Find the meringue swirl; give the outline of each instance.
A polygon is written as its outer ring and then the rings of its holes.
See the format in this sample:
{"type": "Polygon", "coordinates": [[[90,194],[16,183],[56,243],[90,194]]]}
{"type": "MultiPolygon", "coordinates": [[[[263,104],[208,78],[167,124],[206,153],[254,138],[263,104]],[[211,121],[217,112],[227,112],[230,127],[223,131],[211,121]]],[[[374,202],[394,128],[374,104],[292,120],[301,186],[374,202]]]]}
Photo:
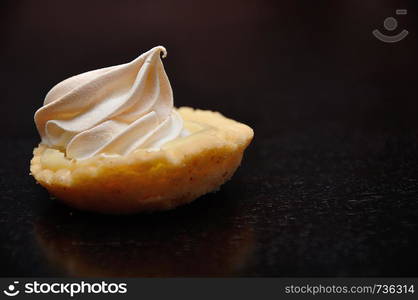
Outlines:
{"type": "Polygon", "coordinates": [[[160,148],[163,144],[180,136],[183,130],[183,121],[173,107],[173,95],[171,87],[160,57],[161,52],[164,58],[167,53],[165,47],[159,46],[153,48],[132,61],[128,63],[86,72],[69,78],[59,83],[50,90],[45,98],[43,106],[35,114],[35,122],[41,138],[41,143],[60,150],[65,151],[67,157],[79,160],[86,159],[100,154],[109,155],[126,155],[139,148],[155,150],[160,148]]]}

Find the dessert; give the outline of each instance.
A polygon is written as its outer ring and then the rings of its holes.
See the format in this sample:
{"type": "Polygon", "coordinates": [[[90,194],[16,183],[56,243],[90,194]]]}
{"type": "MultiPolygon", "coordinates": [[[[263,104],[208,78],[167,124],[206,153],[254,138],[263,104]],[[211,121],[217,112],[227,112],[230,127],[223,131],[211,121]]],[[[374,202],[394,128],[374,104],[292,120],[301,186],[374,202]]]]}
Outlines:
{"type": "Polygon", "coordinates": [[[174,109],[172,90],[160,57],[161,52],[165,58],[166,49],[158,45],[129,63],[83,73],[62,81],[50,90],[45,99],[44,104],[35,114],[35,122],[42,141],[34,150],[34,156],[31,162],[31,173],[39,183],[60,200],[78,209],[108,213],[129,213],[170,209],[189,202],[204,194],[215,190],[232,176],[240,163],[245,149],[253,138],[253,130],[246,125],[227,118],[216,112],[199,110],[186,107],[174,109]]]}

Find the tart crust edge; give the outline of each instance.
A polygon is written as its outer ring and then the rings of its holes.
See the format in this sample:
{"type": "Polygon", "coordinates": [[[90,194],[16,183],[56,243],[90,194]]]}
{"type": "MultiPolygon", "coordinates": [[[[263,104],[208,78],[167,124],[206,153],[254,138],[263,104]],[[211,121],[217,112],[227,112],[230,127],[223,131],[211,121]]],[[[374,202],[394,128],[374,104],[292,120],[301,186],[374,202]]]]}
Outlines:
{"type": "Polygon", "coordinates": [[[98,157],[78,162],[71,161],[65,158],[63,153],[49,148],[44,145],[40,145],[34,149],[34,156],[31,161],[31,173],[39,183],[43,186],[54,196],[68,205],[79,209],[104,213],[125,214],[145,211],[168,210],[180,205],[188,203],[209,192],[216,190],[223,184],[230,179],[241,163],[244,151],[254,137],[251,127],[227,118],[216,112],[192,109],[187,107],[182,107],[177,110],[185,121],[198,127],[189,136],[175,140],[164,145],[160,151],[151,152],[144,150],[138,150],[128,155],[121,157],[98,157]],[[47,164],[55,160],[59,162],[51,167],[47,164]]]}

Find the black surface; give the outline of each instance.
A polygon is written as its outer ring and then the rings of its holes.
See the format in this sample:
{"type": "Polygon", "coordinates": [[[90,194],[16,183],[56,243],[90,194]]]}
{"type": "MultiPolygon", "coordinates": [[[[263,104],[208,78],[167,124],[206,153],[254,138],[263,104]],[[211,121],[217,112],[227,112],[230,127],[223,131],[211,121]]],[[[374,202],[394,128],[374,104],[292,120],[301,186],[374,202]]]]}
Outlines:
{"type": "Polygon", "coordinates": [[[2,85],[1,147],[0,256],[2,276],[418,276],[418,194],[417,5],[412,1],[332,1],[277,4],[272,1],[230,1],[226,3],[153,1],[149,2],[66,2],[10,1],[1,3],[0,26],[2,33],[0,81],[2,85]],[[219,192],[202,197],[190,205],[168,212],[126,217],[102,216],[75,211],[57,203],[28,174],[32,148],[39,142],[33,122],[33,114],[52,85],[73,74],[126,61],[157,44],[164,44],[170,53],[164,63],[173,86],[176,104],[216,110],[252,126],[256,135],[238,172],[219,192]],[[397,16],[399,27],[411,31],[406,39],[396,44],[384,44],[370,34],[374,27],[384,31],[382,22],[398,8],[408,8],[408,16],[397,16]]]}

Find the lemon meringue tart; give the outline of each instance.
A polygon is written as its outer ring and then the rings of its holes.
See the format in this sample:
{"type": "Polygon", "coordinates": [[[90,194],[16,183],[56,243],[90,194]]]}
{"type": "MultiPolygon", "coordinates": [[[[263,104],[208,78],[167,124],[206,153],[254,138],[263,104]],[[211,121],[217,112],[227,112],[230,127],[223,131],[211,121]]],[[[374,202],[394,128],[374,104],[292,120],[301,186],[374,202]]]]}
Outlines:
{"type": "Polygon", "coordinates": [[[30,170],[35,179],[55,197],[70,206],[83,210],[118,214],[171,209],[177,206],[190,202],[204,194],[216,190],[231,177],[241,163],[244,151],[253,138],[253,131],[249,126],[227,118],[217,112],[200,110],[187,107],[175,108],[173,104],[173,93],[161,60],[167,53],[164,47],[157,46],[128,63],[87,72],[69,78],[59,83],[48,92],[43,105],[35,114],[35,122],[42,141],[34,150],[30,170]]]}

